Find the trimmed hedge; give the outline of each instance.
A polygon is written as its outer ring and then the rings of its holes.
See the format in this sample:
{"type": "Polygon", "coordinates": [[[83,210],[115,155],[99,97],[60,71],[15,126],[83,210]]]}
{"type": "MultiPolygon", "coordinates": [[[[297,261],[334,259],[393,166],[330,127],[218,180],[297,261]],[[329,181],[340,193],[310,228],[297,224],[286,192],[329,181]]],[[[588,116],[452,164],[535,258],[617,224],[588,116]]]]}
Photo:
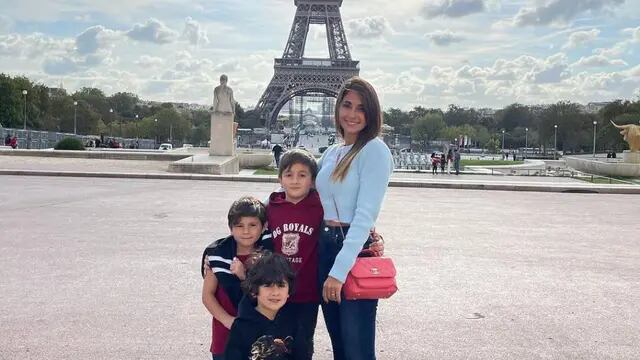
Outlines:
{"type": "Polygon", "coordinates": [[[85,150],[85,148],[81,140],[75,138],[67,137],[57,143],[54,148],[56,150],[85,150]]]}

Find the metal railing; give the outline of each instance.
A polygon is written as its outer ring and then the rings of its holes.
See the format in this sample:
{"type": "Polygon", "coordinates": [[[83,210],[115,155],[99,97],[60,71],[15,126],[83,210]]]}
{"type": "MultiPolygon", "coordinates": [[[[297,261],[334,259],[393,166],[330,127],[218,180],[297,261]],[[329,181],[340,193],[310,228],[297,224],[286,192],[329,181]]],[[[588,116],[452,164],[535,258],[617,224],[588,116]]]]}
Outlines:
{"type": "MultiPolygon", "coordinates": [[[[7,134],[16,136],[18,148],[23,149],[48,149],[52,148],[61,140],[68,137],[76,138],[82,141],[83,144],[88,144],[91,140],[100,139],[100,136],[92,135],[76,135],[68,133],[53,132],[45,131],[27,130],[8,128],[0,128],[0,133],[2,140],[2,145],[4,145],[4,140],[7,134]]],[[[123,137],[104,137],[105,144],[109,139],[113,139],[126,148],[155,149],[156,145],[155,140],[151,139],[121,138],[123,137]]]]}

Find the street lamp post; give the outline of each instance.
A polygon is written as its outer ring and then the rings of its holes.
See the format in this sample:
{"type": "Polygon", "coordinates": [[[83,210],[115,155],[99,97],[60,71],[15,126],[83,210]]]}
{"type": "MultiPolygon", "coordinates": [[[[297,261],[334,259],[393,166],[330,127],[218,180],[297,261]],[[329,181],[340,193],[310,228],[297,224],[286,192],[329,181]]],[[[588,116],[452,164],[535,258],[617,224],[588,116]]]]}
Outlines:
{"type": "Polygon", "coordinates": [[[554,125],[554,160],[556,160],[557,148],[557,132],[558,124],[554,125]]]}
{"type": "Polygon", "coordinates": [[[135,116],[135,124],[136,140],[139,136],[138,131],[138,122],[139,116],[137,113],[135,116]]]}
{"type": "Polygon", "coordinates": [[[525,146],[523,158],[526,158],[528,149],[528,128],[525,128],[525,146]]]}
{"type": "Polygon", "coordinates": [[[502,153],[504,157],[505,141],[505,130],[502,130],[502,153]]]}
{"type": "Polygon", "coordinates": [[[595,159],[596,155],[596,135],[597,121],[594,120],[593,123],[593,156],[595,159]]]}
{"type": "Polygon", "coordinates": [[[26,130],[27,114],[27,90],[23,90],[22,92],[24,99],[24,105],[23,122],[23,130],[26,130]]]}
{"type": "Polygon", "coordinates": [[[74,135],[78,134],[77,133],[77,108],[78,102],[76,101],[73,102],[74,106],[74,135]]]}
{"type": "Polygon", "coordinates": [[[109,109],[110,115],[110,137],[113,137],[112,131],[113,119],[114,121],[113,114],[113,109],[111,108],[109,109]]]}
{"type": "Polygon", "coordinates": [[[157,125],[158,120],[156,117],[154,120],[155,127],[154,132],[154,148],[157,148],[157,142],[158,138],[157,125]]]}

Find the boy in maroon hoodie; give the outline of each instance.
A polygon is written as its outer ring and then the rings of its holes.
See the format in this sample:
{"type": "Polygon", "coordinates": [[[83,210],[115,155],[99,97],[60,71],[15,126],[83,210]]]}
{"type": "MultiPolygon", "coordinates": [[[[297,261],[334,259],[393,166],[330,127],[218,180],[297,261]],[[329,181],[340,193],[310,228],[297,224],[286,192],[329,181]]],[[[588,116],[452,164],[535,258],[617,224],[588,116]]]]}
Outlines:
{"type": "Polygon", "coordinates": [[[295,313],[298,329],[298,335],[304,344],[304,353],[302,357],[296,355],[296,359],[311,359],[313,354],[313,340],[317,319],[320,298],[318,278],[319,257],[318,252],[319,231],[323,218],[323,211],[318,192],[313,188],[318,169],[316,161],[312,154],[304,150],[294,149],[285,153],[281,158],[279,164],[278,177],[284,192],[275,192],[270,195],[267,207],[267,218],[272,237],[274,252],[281,254],[288,260],[296,275],[294,290],[288,302],[295,313]]]}

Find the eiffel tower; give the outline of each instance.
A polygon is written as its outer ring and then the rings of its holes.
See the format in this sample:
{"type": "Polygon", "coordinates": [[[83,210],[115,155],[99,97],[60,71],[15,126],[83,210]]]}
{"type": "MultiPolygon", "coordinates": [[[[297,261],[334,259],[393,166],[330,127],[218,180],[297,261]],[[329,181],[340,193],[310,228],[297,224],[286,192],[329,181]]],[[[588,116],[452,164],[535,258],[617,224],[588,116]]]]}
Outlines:
{"type": "Polygon", "coordinates": [[[359,74],[359,61],[352,60],[344,30],[340,10],[343,0],[293,0],[297,9],[286,46],[282,58],[275,58],[274,75],[258,103],[255,110],[263,120],[268,133],[276,122],[278,114],[283,106],[294,97],[309,94],[322,94],[336,98],[340,88],[344,81],[359,74]],[[329,58],[304,58],[304,52],[310,24],[325,25],[329,52],[329,58]]]}

